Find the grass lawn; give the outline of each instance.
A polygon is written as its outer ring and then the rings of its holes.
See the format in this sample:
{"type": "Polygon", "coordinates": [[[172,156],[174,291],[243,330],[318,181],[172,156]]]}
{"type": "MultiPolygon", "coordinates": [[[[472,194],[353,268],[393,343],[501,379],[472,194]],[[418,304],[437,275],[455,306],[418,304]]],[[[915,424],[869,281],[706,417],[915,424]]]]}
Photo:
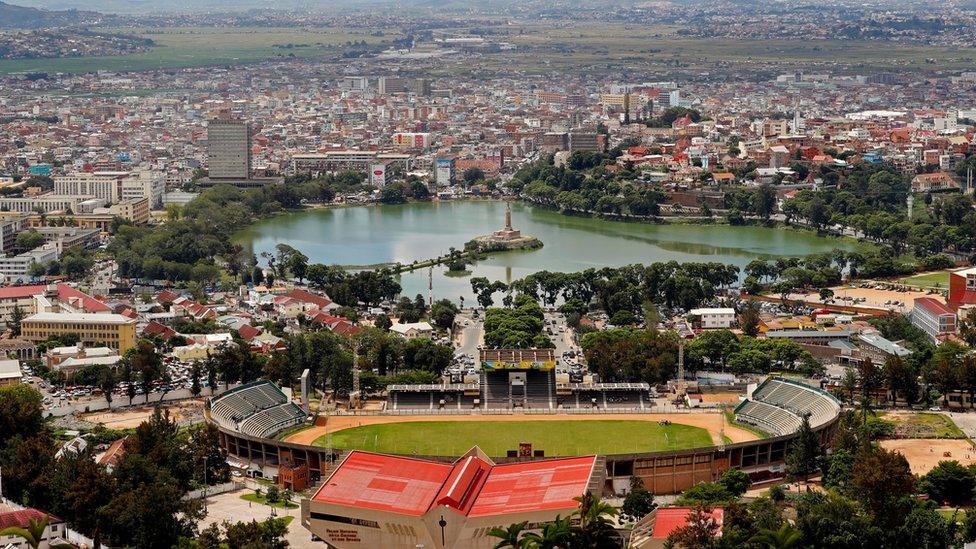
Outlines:
{"type": "Polygon", "coordinates": [[[263,493],[259,496],[253,492],[249,492],[240,496],[240,498],[247,501],[264,505],[268,505],[275,508],[293,509],[298,507],[298,505],[290,502],[280,501],[273,504],[269,503],[263,493]]]}
{"type": "MultiPolygon", "coordinates": [[[[655,422],[633,420],[499,421],[486,420],[477,422],[463,421],[427,421],[371,425],[341,430],[332,435],[332,445],[337,448],[366,450],[385,453],[431,455],[461,455],[476,444],[490,456],[504,456],[508,450],[517,450],[520,442],[533,443],[533,450],[543,450],[548,457],[556,456],[661,451],[665,450],[713,446],[712,440],[706,429],[677,424],[662,426],[655,422]]],[[[325,444],[325,437],[320,437],[314,444],[321,446],[325,444]]]]}
{"type": "Polygon", "coordinates": [[[940,508],[936,510],[944,519],[951,520],[954,515],[957,521],[961,521],[963,518],[965,513],[965,509],[945,508],[940,508]]]}
{"type": "Polygon", "coordinates": [[[924,288],[931,288],[948,289],[949,275],[947,271],[939,271],[919,274],[903,278],[898,281],[903,284],[924,288]]]}
{"type": "Polygon", "coordinates": [[[921,413],[890,413],[881,415],[883,420],[895,422],[895,438],[948,438],[952,439],[965,438],[964,434],[947,415],[936,413],[919,412],[921,413]]]}

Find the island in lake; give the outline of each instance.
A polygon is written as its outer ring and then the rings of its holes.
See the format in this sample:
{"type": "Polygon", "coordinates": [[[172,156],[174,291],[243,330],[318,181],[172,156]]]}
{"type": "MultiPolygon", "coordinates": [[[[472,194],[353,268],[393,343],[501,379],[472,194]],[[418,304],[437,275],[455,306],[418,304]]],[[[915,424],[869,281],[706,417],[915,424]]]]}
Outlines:
{"type": "Polygon", "coordinates": [[[511,203],[506,201],[505,223],[503,228],[490,234],[477,237],[467,243],[464,248],[468,250],[475,249],[480,252],[484,252],[541,248],[543,244],[541,240],[534,236],[524,235],[518,230],[514,229],[512,224],[511,203]]]}

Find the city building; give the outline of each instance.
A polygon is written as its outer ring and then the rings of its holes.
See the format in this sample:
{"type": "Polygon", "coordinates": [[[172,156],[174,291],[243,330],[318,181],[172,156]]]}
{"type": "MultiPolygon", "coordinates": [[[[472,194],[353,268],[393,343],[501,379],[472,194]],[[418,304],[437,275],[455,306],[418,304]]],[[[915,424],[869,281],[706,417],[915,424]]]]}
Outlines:
{"type": "MultiPolygon", "coordinates": [[[[691,507],[659,507],[653,510],[633,527],[629,549],[663,549],[668,546],[668,538],[675,530],[687,526],[695,509],[691,507]]],[[[713,507],[710,512],[710,517],[717,527],[715,535],[720,537],[724,521],[724,509],[720,507],[713,507]]]]}
{"type": "Polygon", "coordinates": [[[15,359],[0,359],[0,387],[18,384],[21,382],[22,376],[19,360],[15,359]]]}
{"type": "Polygon", "coordinates": [[[293,174],[306,173],[312,175],[317,175],[342,172],[343,171],[357,171],[366,172],[371,166],[381,163],[386,164],[388,169],[397,169],[405,172],[411,170],[412,156],[404,153],[382,153],[375,151],[337,150],[323,153],[303,154],[294,155],[292,159],[291,170],[293,174]]]}
{"type": "Polygon", "coordinates": [[[250,125],[244,120],[232,117],[228,111],[223,111],[210,120],[207,129],[208,161],[209,178],[213,180],[230,179],[248,180],[251,176],[251,136],[250,125]]]}
{"type": "Polygon", "coordinates": [[[427,321],[420,321],[422,322],[410,323],[400,323],[394,324],[390,327],[390,331],[408,340],[423,337],[431,337],[433,333],[433,328],[427,321]]]}
{"type": "Polygon", "coordinates": [[[34,249],[12,256],[0,257],[0,274],[5,282],[20,281],[26,280],[29,276],[32,266],[36,265],[43,266],[58,259],[59,255],[59,247],[54,243],[46,243],[34,249]]]}
{"type": "Polygon", "coordinates": [[[941,302],[933,298],[923,297],[914,299],[914,306],[911,312],[910,317],[912,324],[922,330],[937,343],[954,334],[957,328],[957,319],[956,314],[941,302]]]}
{"type": "Polygon", "coordinates": [[[141,170],[134,172],[78,172],[54,177],[56,194],[74,196],[94,196],[112,204],[125,201],[148,198],[151,209],[158,209],[162,207],[162,200],[165,189],[165,178],[162,172],[146,170],[141,170]]]}
{"type": "Polygon", "coordinates": [[[688,312],[693,318],[692,323],[697,327],[703,329],[727,329],[732,327],[736,321],[736,317],[735,310],[731,308],[700,308],[693,309],[688,312]]]}
{"type": "Polygon", "coordinates": [[[603,150],[603,141],[601,135],[595,132],[579,131],[571,131],[568,136],[568,150],[571,152],[582,151],[599,152],[603,150]]]}
{"type": "Polygon", "coordinates": [[[947,302],[950,307],[954,309],[967,305],[976,305],[976,267],[969,268],[949,273],[949,289],[947,302]]]}
{"type": "Polygon", "coordinates": [[[455,178],[455,158],[438,158],[435,163],[435,179],[437,186],[446,187],[453,185],[455,178]]]}
{"type": "Polygon", "coordinates": [[[108,313],[102,314],[78,313],[42,312],[27,317],[22,321],[21,330],[23,338],[35,342],[42,342],[53,336],[63,336],[69,334],[77,334],[80,342],[87,346],[95,347],[104,346],[112,348],[121,354],[135,346],[136,336],[136,320],[122,315],[108,313]]]}
{"type": "Polygon", "coordinates": [[[354,450],[341,462],[313,496],[302,502],[302,524],[331,546],[338,549],[374,547],[412,549],[418,547],[470,549],[489,549],[499,540],[487,534],[492,528],[527,521],[532,531],[560,516],[567,517],[579,508],[574,498],[586,492],[593,476],[596,456],[553,459],[496,464],[476,446],[452,464],[354,450]]]}
{"type": "MultiPolygon", "coordinates": [[[[39,549],[46,549],[54,546],[67,544],[67,523],[57,517],[32,508],[16,510],[0,502],[0,531],[10,528],[17,528],[26,529],[32,520],[38,521],[47,516],[49,521],[47,526],[44,530],[38,545],[39,549]]],[[[7,549],[33,549],[28,540],[16,535],[10,534],[0,536],[0,547],[7,549]]]]}

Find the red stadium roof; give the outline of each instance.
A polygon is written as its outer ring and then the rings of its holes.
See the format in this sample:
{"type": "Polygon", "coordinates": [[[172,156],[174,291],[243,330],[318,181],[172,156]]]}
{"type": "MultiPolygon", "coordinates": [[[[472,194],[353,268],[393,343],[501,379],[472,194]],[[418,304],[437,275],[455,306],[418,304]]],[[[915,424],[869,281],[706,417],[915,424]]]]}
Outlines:
{"type": "Polygon", "coordinates": [[[496,465],[470,453],[452,465],[403,457],[353,451],[341,464],[313,498],[314,501],[380,510],[418,516],[439,505],[448,506],[467,516],[489,516],[572,507],[577,505],[572,499],[584,493],[590,480],[596,458],[591,456],[496,465]]]}
{"type": "Polygon", "coordinates": [[[482,489],[468,514],[470,516],[485,516],[572,507],[577,505],[573,498],[582,495],[586,490],[595,462],[595,456],[535,461],[497,465],[492,468],[482,489]]]}
{"type": "Polygon", "coordinates": [[[313,498],[316,501],[373,509],[418,516],[425,514],[453,469],[451,465],[409,458],[354,451],[345,459],[313,498]]]}

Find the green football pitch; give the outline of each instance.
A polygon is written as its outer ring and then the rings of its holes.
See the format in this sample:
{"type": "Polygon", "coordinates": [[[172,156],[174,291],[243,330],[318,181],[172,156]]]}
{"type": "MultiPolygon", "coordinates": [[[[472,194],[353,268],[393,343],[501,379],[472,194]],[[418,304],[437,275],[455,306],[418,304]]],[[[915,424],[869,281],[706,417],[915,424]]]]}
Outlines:
{"type": "Polygon", "coordinates": [[[508,450],[517,450],[520,443],[531,443],[534,450],[544,450],[546,457],[595,454],[612,454],[660,451],[713,446],[712,438],[706,429],[678,424],[663,426],[654,421],[612,420],[486,421],[426,421],[380,424],[344,429],[330,435],[322,436],[315,441],[315,445],[346,449],[354,449],[396,454],[437,455],[449,456],[460,455],[477,445],[490,456],[505,456],[508,450]]]}

